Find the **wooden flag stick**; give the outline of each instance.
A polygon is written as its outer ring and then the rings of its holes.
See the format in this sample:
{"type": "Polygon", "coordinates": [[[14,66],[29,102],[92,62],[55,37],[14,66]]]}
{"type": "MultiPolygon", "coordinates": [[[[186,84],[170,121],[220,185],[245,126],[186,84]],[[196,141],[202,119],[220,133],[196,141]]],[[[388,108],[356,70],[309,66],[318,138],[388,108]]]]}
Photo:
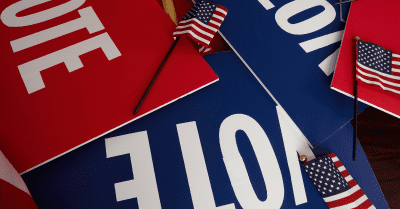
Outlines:
{"type": "Polygon", "coordinates": [[[173,50],[180,38],[181,37],[177,37],[175,41],[171,47],[156,73],[148,87],[142,97],[140,101],[136,107],[133,113],[135,115],[138,111],[143,102],[150,90],[155,81],[160,73],[162,69],[169,57],[173,50]]]}
{"type": "Polygon", "coordinates": [[[357,113],[358,95],[358,88],[357,73],[357,68],[358,50],[358,41],[360,38],[361,37],[357,36],[354,38],[356,42],[356,55],[354,73],[354,79],[355,77],[354,84],[354,124],[353,143],[353,161],[356,161],[356,157],[357,139],[357,113]]]}

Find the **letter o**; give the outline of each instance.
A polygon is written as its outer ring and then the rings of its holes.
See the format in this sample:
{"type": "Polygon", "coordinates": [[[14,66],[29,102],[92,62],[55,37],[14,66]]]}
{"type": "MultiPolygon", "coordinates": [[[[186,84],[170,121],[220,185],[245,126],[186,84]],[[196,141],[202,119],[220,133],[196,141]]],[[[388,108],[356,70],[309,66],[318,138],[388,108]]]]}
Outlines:
{"type": "Polygon", "coordinates": [[[336,15],[336,11],[330,3],[325,0],[295,0],[283,6],[276,12],[275,17],[277,23],[282,29],[291,34],[297,35],[301,35],[311,33],[319,30],[331,23],[335,19],[336,15]],[[294,24],[289,23],[288,20],[290,17],[316,6],[323,6],[325,10],[317,15],[302,22],[294,24]]]}
{"type": "Polygon", "coordinates": [[[219,138],[220,136],[220,144],[224,162],[235,194],[241,206],[245,209],[263,209],[267,208],[272,209],[279,209],[283,203],[284,195],[284,189],[282,175],[273,149],[267,136],[261,126],[252,118],[246,115],[240,114],[236,114],[230,116],[223,121],[220,127],[219,138]],[[267,190],[269,190],[267,199],[264,201],[260,201],[255,193],[251,183],[244,163],[237,146],[235,134],[239,130],[243,130],[247,135],[250,141],[256,155],[267,190]]]}

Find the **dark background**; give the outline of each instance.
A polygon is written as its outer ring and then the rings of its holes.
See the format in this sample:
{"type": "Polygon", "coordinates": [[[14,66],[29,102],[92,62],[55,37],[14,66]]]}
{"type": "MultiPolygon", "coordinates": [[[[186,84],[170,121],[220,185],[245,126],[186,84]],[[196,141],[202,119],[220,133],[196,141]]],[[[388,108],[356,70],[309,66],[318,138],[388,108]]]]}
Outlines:
{"type": "MultiPolygon", "coordinates": [[[[380,185],[388,204],[392,209],[396,208],[400,208],[400,130],[400,119],[385,113],[372,107],[369,107],[358,115],[357,122],[358,131],[357,129],[358,138],[366,154],[371,166],[380,185]]],[[[354,128],[354,120],[352,120],[352,124],[354,128]]]]}

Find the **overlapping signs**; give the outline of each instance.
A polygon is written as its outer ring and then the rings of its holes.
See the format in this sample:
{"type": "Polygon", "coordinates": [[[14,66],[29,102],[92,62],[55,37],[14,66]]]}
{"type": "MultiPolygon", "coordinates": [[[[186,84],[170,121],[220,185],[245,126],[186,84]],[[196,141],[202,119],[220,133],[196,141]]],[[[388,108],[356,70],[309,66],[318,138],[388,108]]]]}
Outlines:
{"type": "MultiPolygon", "coordinates": [[[[300,167],[298,161],[294,165],[289,165],[290,158],[298,155],[288,150],[284,143],[275,103],[263,90],[233,52],[211,54],[206,59],[221,79],[219,82],[157,112],[119,129],[72,152],[23,175],[25,181],[39,207],[48,208],[168,208],[213,208],[217,209],[250,208],[327,208],[325,203],[304,171],[300,167]]],[[[374,204],[386,208],[386,203],[367,160],[359,145],[357,163],[351,164],[351,149],[342,149],[338,144],[346,146],[347,140],[346,136],[351,136],[352,125],[348,124],[325,141],[321,146],[329,149],[338,155],[354,177],[374,204]]],[[[351,147],[350,139],[347,146],[351,147]]]]}
{"type": "Polygon", "coordinates": [[[111,4],[105,1],[81,0],[59,1],[26,1],[9,0],[0,2],[1,19],[0,24],[0,61],[1,65],[0,76],[0,147],[18,172],[26,172],[90,141],[109,131],[146,115],[218,80],[217,76],[210,67],[186,39],[181,40],[176,46],[163,70],[163,74],[157,80],[138,113],[134,116],[132,113],[173,42],[171,35],[176,27],[155,1],[116,1],[111,4]]]}
{"type": "MultiPolygon", "coordinates": [[[[242,1],[216,0],[215,2],[225,6],[230,12],[220,30],[227,39],[276,98],[311,142],[316,143],[330,135],[353,117],[353,100],[329,89],[345,24],[340,21],[339,6],[334,7],[331,3],[336,1],[316,0],[259,0],[242,1]]],[[[359,105],[359,112],[365,109],[367,105],[359,105]]],[[[344,15],[348,11],[349,5],[344,5],[344,15]]]]}
{"type": "MultiPolygon", "coordinates": [[[[160,111],[119,129],[68,154],[23,175],[23,177],[39,207],[48,208],[209,208],[231,209],[237,208],[327,208],[325,203],[304,171],[300,169],[299,164],[289,165],[288,154],[296,157],[296,153],[287,151],[284,143],[275,104],[232,52],[210,55],[206,58],[221,79],[219,82],[160,111]],[[298,175],[293,175],[293,171],[297,171],[298,175]]],[[[263,18],[249,18],[248,14],[262,16],[269,12],[256,0],[248,2],[215,2],[225,6],[234,13],[231,18],[242,18],[239,22],[230,20],[224,23],[238,26],[237,30],[225,34],[243,56],[253,69],[261,69],[258,74],[272,91],[292,118],[309,139],[336,153],[346,166],[351,164],[351,149],[343,149],[342,145],[351,148],[351,128],[350,124],[331,134],[351,117],[351,108],[340,99],[340,94],[332,95],[322,87],[326,85],[329,91],[329,78],[318,66],[326,57],[317,62],[313,59],[305,59],[308,54],[297,44],[305,41],[291,40],[279,26],[268,25],[260,28],[263,18]],[[239,46],[242,41],[246,44],[252,44],[251,51],[241,50],[239,46]],[[261,58],[274,61],[267,64],[259,61],[261,58]],[[253,29],[248,31],[244,29],[244,24],[253,29]],[[304,56],[299,56],[299,50],[295,46],[300,48],[304,56]],[[274,75],[260,75],[263,71],[274,75]],[[271,28],[267,36],[265,27],[271,28]],[[238,17],[238,12],[244,15],[238,17]]],[[[360,145],[357,162],[347,167],[366,194],[377,207],[387,208],[384,198],[360,145]]],[[[274,3],[275,9],[289,2],[274,3]]],[[[329,57],[336,49],[324,51],[329,57]]]]}

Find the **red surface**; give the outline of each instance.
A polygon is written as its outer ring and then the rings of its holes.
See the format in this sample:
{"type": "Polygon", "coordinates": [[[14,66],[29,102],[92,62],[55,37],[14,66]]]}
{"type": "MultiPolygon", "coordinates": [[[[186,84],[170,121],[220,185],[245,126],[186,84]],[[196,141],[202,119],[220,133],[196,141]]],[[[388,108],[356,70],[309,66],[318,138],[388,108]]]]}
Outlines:
{"type": "Polygon", "coordinates": [[[36,209],[38,208],[34,201],[30,195],[7,182],[1,179],[0,180],[0,208],[5,209],[17,209],[21,208],[26,209],[36,209]]]}
{"type": "MultiPolygon", "coordinates": [[[[13,53],[10,45],[10,41],[81,17],[76,10],[51,20],[34,25],[18,28],[12,28],[0,23],[0,60],[2,66],[0,72],[0,147],[18,172],[22,172],[50,159],[160,106],[218,79],[216,74],[192,46],[186,38],[181,38],[136,116],[133,115],[133,111],[173,42],[171,35],[176,27],[155,1],[103,1],[87,0],[79,9],[92,6],[105,28],[104,30],[91,34],[85,29],[80,30],[27,49],[13,53]],[[108,33],[122,55],[109,61],[100,48],[80,56],[84,67],[69,73],[64,63],[47,69],[41,73],[46,88],[28,95],[17,66],[100,34],[108,33]]],[[[56,6],[67,1],[62,0],[45,3],[20,12],[18,16],[26,15],[56,6]]],[[[17,1],[0,1],[0,11],[17,1]]]]}
{"type": "MultiPolygon", "coordinates": [[[[355,44],[354,37],[359,35],[362,40],[374,43],[394,52],[400,52],[400,12],[400,1],[396,0],[387,0],[383,1],[369,0],[359,0],[352,3],[341,48],[339,58],[332,83],[332,87],[349,94],[353,95],[355,59],[355,44]]],[[[384,91],[378,86],[359,82],[358,93],[358,97],[365,101],[400,117],[400,95],[390,92],[384,91]]]]}

